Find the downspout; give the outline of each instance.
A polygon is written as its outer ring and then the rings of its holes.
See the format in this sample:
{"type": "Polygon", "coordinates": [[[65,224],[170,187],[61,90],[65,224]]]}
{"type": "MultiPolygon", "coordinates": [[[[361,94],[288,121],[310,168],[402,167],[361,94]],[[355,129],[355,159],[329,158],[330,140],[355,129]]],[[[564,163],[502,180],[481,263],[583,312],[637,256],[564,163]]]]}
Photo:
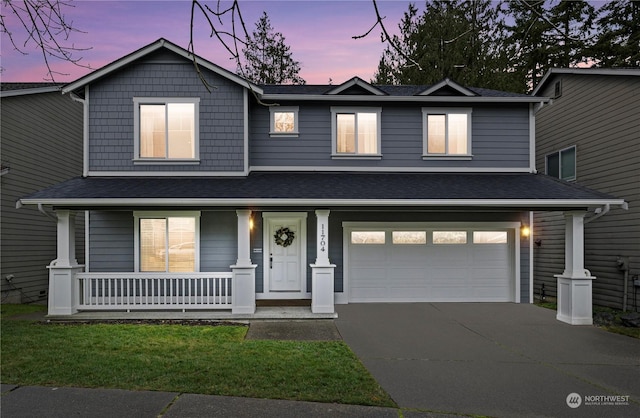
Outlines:
{"type": "Polygon", "coordinates": [[[42,203],[38,203],[37,206],[38,207],[38,211],[44,215],[48,218],[56,222],[57,224],[58,220],[57,217],[56,217],[45,211],[45,210],[42,203]]]}

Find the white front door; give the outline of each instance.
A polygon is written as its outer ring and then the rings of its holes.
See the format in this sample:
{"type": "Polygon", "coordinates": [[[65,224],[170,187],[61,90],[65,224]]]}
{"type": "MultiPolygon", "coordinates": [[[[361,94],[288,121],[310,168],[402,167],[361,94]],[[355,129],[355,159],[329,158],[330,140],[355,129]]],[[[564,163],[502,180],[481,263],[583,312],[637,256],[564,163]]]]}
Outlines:
{"type": "Polygon", "coordinates": [[[306,274],[306,213],[264,213],[264,223],[265,263],[264,267],[265,285],[265,295],[278,298],[297,297],[303,297],[306,274]]]}

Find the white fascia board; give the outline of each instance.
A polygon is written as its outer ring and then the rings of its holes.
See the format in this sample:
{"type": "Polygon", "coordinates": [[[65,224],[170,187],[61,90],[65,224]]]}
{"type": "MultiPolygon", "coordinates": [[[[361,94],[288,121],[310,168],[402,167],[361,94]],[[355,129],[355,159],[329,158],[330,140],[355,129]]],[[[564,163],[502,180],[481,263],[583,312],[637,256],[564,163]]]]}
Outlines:
{"type": "Polygon", "coordinates": [[[430,167],[382,167],[360,166],[250,166],[250,172],[348,172],[397,173],[531,173],[530,167],[430,167]]]}
{"type": "Polygon", "coordinates": [[[487,97],[477,96],[471,97],[463,96],[387,96],[347,95],[343,96],[337,95],[315,95],[293,94],[266,94],[261,96],[263,101],[323,101],[341,102],[339,101],[354,102],[397,102],[427,103],[431,102],[440,103],[539,103],[547,103],[551,99],[544,97],[531,97],[527,96],[513,97],[487,97]]]}
{"type": "Polygon", "coordinates": [[[640,69],[628,68],[552,68],[545,73],[545,74],[531,94],[536,95],[553,75],[560,74],[585,75],[623,76],[640,76],[640,69]]]}
{"type": "Polygon", "coordinates": [[[387,199],[383,200],[367,199],[292,199],[280,198],[276,199],[260,198],[147,198],[92,198],[46,199],[22,199],[18,201],[18,205],[36,205],[98,207],[146,206],[178,206],[182,207],[201,206],[307,206],[315,207],[322,206],[343,206],[382,207],[396,206],[411,207],[415,206],[446,207],[466,207],[531,208],[550,207],[567,208],[571,207],[578,208],[601,206],[606,204],[622,206],[626,203],[623,199],[564,200],[556,199],[535,199],[531,200],[519,199],[482,200],[468,199],[387,199]]]}
{"type": "Polygon", "coordinates": [[[20,96],[47,93],[58,92],[62,90],[62,86],[49,86],[47,87],[42,87],[22,89],[10,90],[0,92],[0,98],[20,96]]]}
{"type": "MultiPolygon", "coordinates": [[[[209,177],[213,178],[218,177],[237,177],[242,178],[247,176],[249,172],[243,171],[230,171],[220,172],[210,171],[204,172],[196,171],[182,172],[160,171],[89,171],[87,175],[89,177],[170,177],[209,177]]],[[[163,163],[158,163],[159,165],[163,163]]]]}
{"type": "MultiPolygon", "coordinates": [[[[139,59],[163,47],[189,60],[193,60],[194,55],[180,47],[164,39],[161,39],[147,46],[97,70],[90,74],[64,86],[61,93],[65,94],[91,83],[134,62],[139,59]]],[[[195,58],[197,64],[213,72],[261,95],[264,91],[258,86],[196,55],[195,58]]]]}

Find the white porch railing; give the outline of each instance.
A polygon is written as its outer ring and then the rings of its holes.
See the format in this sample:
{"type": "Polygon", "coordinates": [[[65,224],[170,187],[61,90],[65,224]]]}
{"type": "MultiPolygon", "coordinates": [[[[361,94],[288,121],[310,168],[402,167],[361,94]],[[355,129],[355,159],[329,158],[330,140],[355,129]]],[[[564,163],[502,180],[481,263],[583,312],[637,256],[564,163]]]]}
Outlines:
{"type": "Polygon", "coordinates": [[[179,309],[183,310],[226,309],[232,309],[232,272],[217,272],[213,273],[76,273],[80,298],[78,310],[158,310],[179,309]]]}

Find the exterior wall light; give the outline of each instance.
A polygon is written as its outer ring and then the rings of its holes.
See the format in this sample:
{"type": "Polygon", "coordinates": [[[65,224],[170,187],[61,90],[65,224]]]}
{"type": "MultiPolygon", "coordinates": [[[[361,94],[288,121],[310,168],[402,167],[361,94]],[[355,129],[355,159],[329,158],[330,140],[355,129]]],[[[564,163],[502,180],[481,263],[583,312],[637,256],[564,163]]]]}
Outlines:
{"type": "Polygon", "coordinates": [[[523,238],[527,238],[530,236],[531,232],[530,227],[526,225],[523,225],[521,228],[521,235],[523,238]]]}

